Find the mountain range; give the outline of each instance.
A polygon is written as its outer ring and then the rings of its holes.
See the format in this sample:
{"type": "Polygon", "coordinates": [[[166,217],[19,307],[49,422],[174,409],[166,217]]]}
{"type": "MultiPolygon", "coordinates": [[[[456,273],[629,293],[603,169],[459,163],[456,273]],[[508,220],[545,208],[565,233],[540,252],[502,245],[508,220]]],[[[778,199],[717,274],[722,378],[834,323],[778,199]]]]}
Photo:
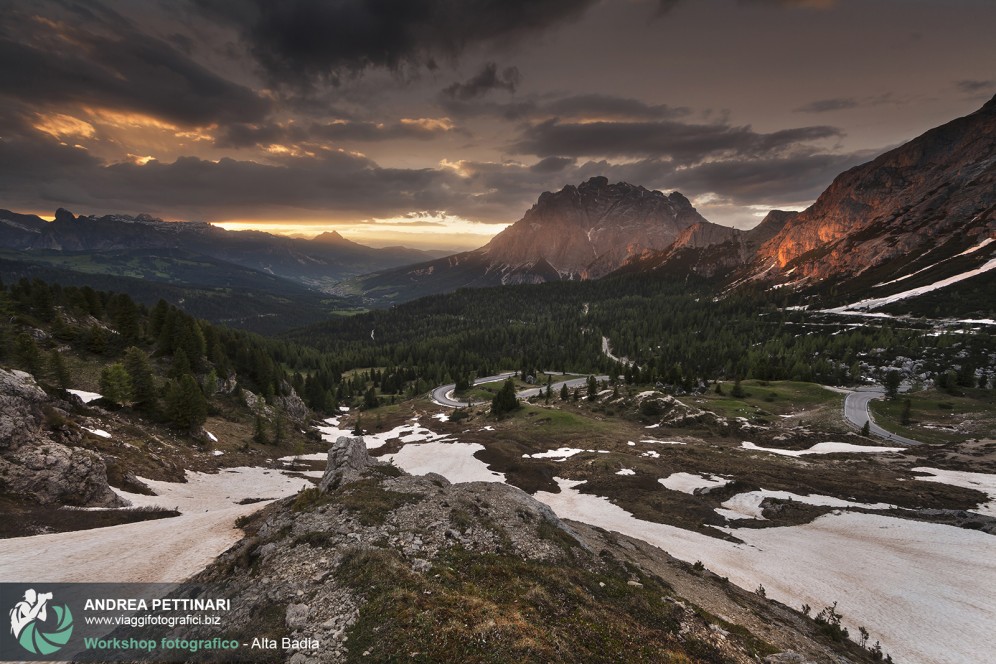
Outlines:
{"type": "Polygon", "coordinates": [[[610,184],[605,177],[594,177],[581,184],[542,194],[536,204],[519,220],[478,250],[361,277],[351,285],[376,299],[400,300],[467,287],[598,278],[613,274],[643,273],[686,278],[691,275],[730,285],[759,283],[803,293],[835,294],[842,301],[872,294],[881,300],[934,284],[993,269],[991,240],[996,236],[996,97],[973,114],[949,122],[838,176],[812,206],[800,212],[772,210],[756,228],[744,231],[706,221],[680,192],[665,194],[625,183],[610,184]]]}
{"type": "Polygon", "coordinates": [[[253,231],[230,232],[202,222],[167,222],[144,215],[76,216],[61,208],[50,223],[36,216],[0,211],[0,263],[32,261],[38,267],[150,280],[177,285],[256,289],[284,299],[330,297],[307,316],[313,318],[329,308],[382,306],[464,288],[593,279],[622,275],[711,280],[721,289],[751,284],[819,300],[820,305],[871,309],[890,306],[953,284],[974,289],[969,310],[987,310],[986,297],[996,282],[996,258],[996,96],[976,112],[943,125],[838,176],[812,206],[800,212],[772,210],[755,229],[739,230],[707,221],[679,191],[668,194],[600,176],[544,194],[522,217],[477,250],[448,255],[399,247],[372,249],[329,231],[309,241],[253,231]]]}
{"type": "Polygon", "coordinates": [[[292,280],[316,290],[323,290],[348,277],[434,258],[440,252],[428,252],[402,247],[372,248],[347,240],[336,232],[323,233],[311,240],[274,235],[258,231],[228,231],[204,222],[169,222],[146,215],[76,216],[60,207],[51,223],[38,217],[0,210],[0,247],[22,251],[46,251],[63,253],[82,252],[93,255],[116,251],[148,250],[179,250],[292,280]]]}

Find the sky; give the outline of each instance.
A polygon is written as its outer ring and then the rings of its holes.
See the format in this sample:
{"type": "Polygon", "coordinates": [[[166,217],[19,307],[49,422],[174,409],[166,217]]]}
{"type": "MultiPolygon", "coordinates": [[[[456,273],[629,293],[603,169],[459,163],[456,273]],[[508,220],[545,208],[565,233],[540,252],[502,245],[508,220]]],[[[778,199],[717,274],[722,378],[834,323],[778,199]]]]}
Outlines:
{"type": "Polygon", "coordinates": [[[989,0],[280,0],[6,0],[0,19],[0,207],[50,217],[59,206],[79,214],[148,213],[168,220],[207,220],[225,227],[307,236],[330,230],[372,246],[396,245],[457,250],[476,247],[522,216],[541,194],[598,175],[668,192],[681,190],[709,221],[749,229],[771,209],[803,209],[840,173],[949,120],[970,113],[996,94],[996,3],[989,0]]]}

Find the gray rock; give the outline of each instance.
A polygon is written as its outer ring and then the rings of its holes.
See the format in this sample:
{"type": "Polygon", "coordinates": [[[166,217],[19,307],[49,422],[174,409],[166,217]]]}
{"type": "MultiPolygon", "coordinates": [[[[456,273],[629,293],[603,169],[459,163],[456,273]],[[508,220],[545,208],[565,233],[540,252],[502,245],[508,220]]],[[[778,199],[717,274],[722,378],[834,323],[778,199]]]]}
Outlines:
{"type": "Polygon", "coordinates": [[[328,451],[327,469],[319,485],[320,491],[324,493],[345,484],[356,480],[363,470],[375,464],[369,455],[362,437],[349,437],[343,436],[338,439],[328,451]]]}
{"type": "Polygon", "coordinates": [[[785,652],[773,654],[766,657],[761,661],[765,664],[814,664],[812,661],[807,659],[799,653],[792,651],[785,651],[785,652]]]}
{"type": "Polygon", "coordinates": [[[289,629],[296,630],[306,627],[308,624],[308,619],[310,612],[310,607],[306,604],[291,604],[287,607],[285,620],[289,629]]]}
{"type": "MultiPolygon", "coordinates": [[[[28,498],[43,504],[55,503],[68,505],[113,507],[127,504],[108,487],[105,462],[96,453],[56,442],[42,426],[45,417],[43,406],[54,408],[50,399],[29,374],[17,371],[10,372],[0,369],[0,484],[8,493],[28,498]]],[[[72,441],[72,434],[63,437],[72,441]]]]}

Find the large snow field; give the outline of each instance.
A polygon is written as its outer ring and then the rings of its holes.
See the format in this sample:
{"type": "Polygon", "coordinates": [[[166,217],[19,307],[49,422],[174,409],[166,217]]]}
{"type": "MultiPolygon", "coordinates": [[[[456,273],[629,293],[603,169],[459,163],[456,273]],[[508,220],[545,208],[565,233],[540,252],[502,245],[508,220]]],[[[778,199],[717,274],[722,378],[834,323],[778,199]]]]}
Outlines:
{"type": "Polygon", "coordinates": [[[560,516],[618,532],[648,542],[687,562],[702,561],[710,570],[749,590],[764,585],[767,596],[797,608],[807,603],[816,612],[836,601],[853,636],[862,624],[898,662],[929,662],[933,664],[958,664],[989,661],[996,648],[996,592],[996,538],[977,531],[875,515],[846,512],[825,515],[806,525],[760,529],[724,529],[745,542],[736,544],[672,526],[640,520],[603,497],[581,494],[575,487],[583,482],[555,478],[561,493],[537,492],[535,497],[550,506],[560,516]]]}
{"type": "Polygon", "coordinates": [[[0,540],[0,582],[180,582],[200,571],[243,536],[234,521],[265,506],[266,502],[238,505],[245,498],[279,498],[291,495],[312,483],[304,479],[287,477],[279,471],[262,468],[231,468],[215,474],[187,473],[186,484],[142,479],[158,495],[154,496],[117,492],[137,506],[157,506],[182,511],[181,516],[95,529],[0,540]]]}

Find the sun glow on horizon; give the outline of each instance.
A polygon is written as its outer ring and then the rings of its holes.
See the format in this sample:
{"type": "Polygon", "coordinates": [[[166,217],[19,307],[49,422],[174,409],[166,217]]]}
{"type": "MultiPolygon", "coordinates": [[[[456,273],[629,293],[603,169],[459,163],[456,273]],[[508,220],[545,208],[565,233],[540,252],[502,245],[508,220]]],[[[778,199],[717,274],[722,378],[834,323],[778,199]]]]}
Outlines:
{"type": "Polygon", "coordinates": [[[350,240],[372,247],[396,246],[401,245],[415,248],[461,251],[478,248],[506,228],[509,224],[486,224],[443,213],[414,212],[402,216],[356,221],[290,221],[268,220],[264,221],[238,220],[211,222],[214,226],[231,231],[254,230],[279,235],[311,239],[323,233],[335,231],[350,240]]]}

